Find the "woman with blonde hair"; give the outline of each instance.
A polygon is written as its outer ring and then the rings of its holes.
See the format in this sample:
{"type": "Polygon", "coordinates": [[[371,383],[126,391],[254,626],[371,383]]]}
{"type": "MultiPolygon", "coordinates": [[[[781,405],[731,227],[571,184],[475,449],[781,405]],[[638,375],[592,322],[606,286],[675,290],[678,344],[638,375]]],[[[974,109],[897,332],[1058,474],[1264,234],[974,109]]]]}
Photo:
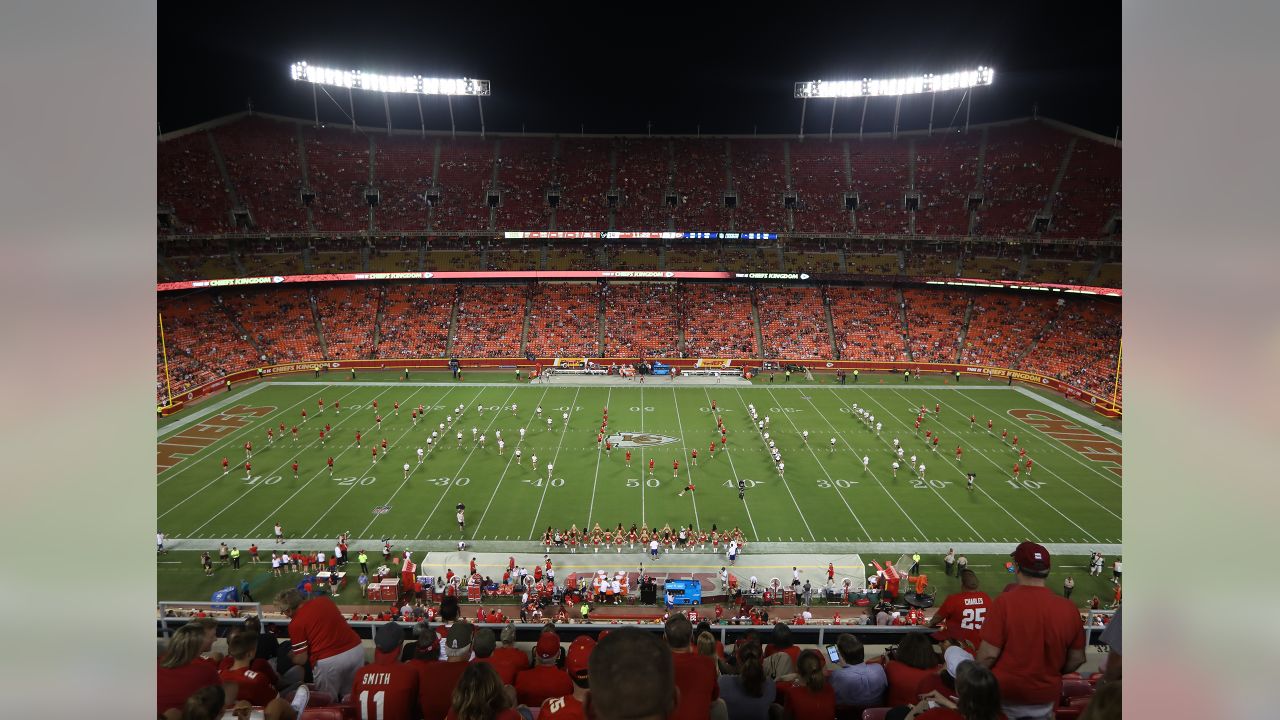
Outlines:
{"type": "Polygon", "coordinates": [[[476,663],[468,666],[459,679],[453,694],[451,707],[446,720],[522,720],[521,715],[512,708],[512,699],[505,691],[500,677],[490,663],[476,663]]]}
{"type": "Polygon", "coordinates": [[[165,654],[158,664],[157,677],[158,701],[158,715],[172,709],[182,710],[188,698],[202,688],[215,685],[220,687],[221,683],[215,663],[201,658],[201,653],[206,651],[206,630],[200,623],[190,623],[178,629],[170,640],[165,654]]]}
{"type": "Polygon", "coordinates": [[[721,671],[716,651],[716,641],[714,636],[709,632],[703,631],[697,635],[696,641],[698,654],[706,656],[712,659],[716,666],[717,676],[721,675],[721,671]]]}

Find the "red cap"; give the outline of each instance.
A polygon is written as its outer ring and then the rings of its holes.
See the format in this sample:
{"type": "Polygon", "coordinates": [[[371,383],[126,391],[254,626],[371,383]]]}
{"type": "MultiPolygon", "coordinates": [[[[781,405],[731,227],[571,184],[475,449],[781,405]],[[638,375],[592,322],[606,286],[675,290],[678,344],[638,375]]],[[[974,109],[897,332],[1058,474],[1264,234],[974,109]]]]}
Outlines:
{"type": "Polygon", "coordinates": [[[535,652],[538,657],[543,658],[553,658],[558,656],[560,649],[560,641],[558,635],[552,632],[544,632],[541,635],[535,647],[535,652]]]}
{"type": "Polygon", "coordinates": [[[1048,550],[1041,545],[1028,541],[1021,542],[1011,555],[1020,569],[1038,573],[1047,573],[1050,569],[1050,556],[1048,550]]]}
{"type": "Polygon", "coordinates": [[[596,644],[594,640],[587,636],[580,636],[573,641],[568,650],[565,665],[566,671],[571,675],[579,676],[587,674],[589,657],[596,644]]]}

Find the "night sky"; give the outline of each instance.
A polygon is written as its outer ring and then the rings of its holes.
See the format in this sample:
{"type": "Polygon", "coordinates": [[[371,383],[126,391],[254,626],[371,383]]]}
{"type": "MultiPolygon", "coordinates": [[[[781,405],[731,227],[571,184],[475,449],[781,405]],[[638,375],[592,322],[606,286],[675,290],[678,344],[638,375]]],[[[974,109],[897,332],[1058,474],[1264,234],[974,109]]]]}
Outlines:
{"type": "MultiPolygon", "coordinates": [[[[159,3],[158,122],[165,133],[245,109],[250,98],[255,110],[303,118],[313,117],[310,87],[290,81],[287,67],[293,60],[387,73],[477,77],[492,80],[494,95],[484,100],[484,121],[489,132],[636,132],[689,133],[736,134],[796,133],[802,104],[792,97],[794,81],[898,76],[990,65],[996,69],[996,84],[975,93],[971,121],[976,123],[1030,115],[1035,103],[1041,114],[1112,137],[1120,121],[1120,4],[1100,4],[1086,13],[1072,3],[960,3],[716,3],[645,3],[592,4],[550,3],[416,3],[408,4],[350,3],[163,3],[159,3]]],[[[385,127],[382,95],[355,91],[355,115],[361,125],[385,127]]],[[[938,95],[934,127],[964,121],[960,90],[938,95]]],[[[929,96],[904,99],[900,128],[924,128],[929,120],[929,96]]],[[[418,112],[412,96],[391,96],[392,126],[418,129],[418,112]]],[[[867,132],[891,129],[894,100],[872,99],[865,124],[867,132]]],[[[831,118],[831,100],[809,102],[805,132],[826,134],[831,118]]],[[[862,100],[842,100],[837,111],[835,132],[857,132],[862,100]]],[[[444,98],[422,98],[427,129],[449,129],[449,117],[444,98]]],[[[320,117],[323,122],[345,123],[346,90],[328,89],[343,109],[320,93],[320,117]]],[[[458,130],[480,130],[475,99],[453,99],[458,130]]]]}

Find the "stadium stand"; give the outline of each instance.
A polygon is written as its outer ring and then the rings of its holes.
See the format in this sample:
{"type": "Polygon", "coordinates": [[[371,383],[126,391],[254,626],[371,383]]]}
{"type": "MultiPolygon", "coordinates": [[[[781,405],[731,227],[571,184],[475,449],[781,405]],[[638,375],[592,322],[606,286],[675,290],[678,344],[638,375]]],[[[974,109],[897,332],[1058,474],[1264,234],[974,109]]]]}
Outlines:
{"type": "Polygon", "coordinates": [[[902,292],[907,311],[909,346],[913,360],[917,362],[955,362],[959,351],[960,336],[970,296],[966,293],[954,291],[935,291],[908,289],[902,292]]]}
{"type": "Polygon", "coordinates": [[[461,137],[450,140],[441,140],[438,182],[441,192],[439,205],[434,209],[433,228],[439,230],[483,230],[489,228],[489,213],[485,203],[486,191],[490,188],[494,167],[494,149],[490,141],[472,137],[461,137]]]}
{"type": "Polygon", "coordinates": [[[1076,284],[1083,284],[1094,264],[1090,261],[1074,262],[1055,260],[1029,260],[1026,273],[1023,279],[1038,282],[1076,284]]]}
{"type": "Polygon", "coordinates": [[[821,288],[814,287],[760,287],[757,291],[757,308],[766,357],[781,359],[802,359],[831,356],[831,341],[826,319],[821,288]]]}
{"type": "Polygon", "coordinates": [[[687,285],[681,291],[681,313],[684,324],[686,351],[689,356],[717,358],[736,358],[755,357],[758,352],[751,312],[751,290],[745,287],[722,285],[687,285]]]}
{"type": "Polygon", "coordinates": [[[371,241],[367,269],[372,272],[402,272],[419,270],[419,242],[400,237],[399,239],[381,239],[371,241]]]}
{"type": "Polygon", "coordinates": [[[301,274],[303,270],[302,252],[294,241],[265,239],[240,243],[237,247],[238,256],[247,276],[290,275],[301,274]]]}
{"type": "Polygon", "coordinates": [[[423,196],[431,186],[435,141],[396,135],[375,138],[375,184],[379,191],[379,201],[375,214],[375,226],[382,231],[404,231],[427,228],[429,207],[423,196]]]}
{"type": "Polygon", "coordinates": [[[364,241],[352,239],[338,239],[319,239],[313,242],[311,265],[313,273],[341,273],[354,272],[362,270],[362,261],[360,248],[364,245],[364,241]]]}
{"type": "Polygon", "coordinates": [[[327,354],[330,359],[367,359],[373,357],[373,343],[377,313],[379,305],[379,293],[376,288],[367,286],[339,286],[315,289],[314,296],[324,335],[327,354]]]}
{"type": "Polygon", "coordinates": [[[675,170],[673,187],[680,200],[673,212],[676,228],[695,230],[723,230],[729,228],[729,213],[722,198],[727,187],[725,145],[723,140],[710,139],[705,141],[686,138],[672,139],[675,170]]]}
{"type": "Polygon", "coordinates": [[[527,352],[544,357],[562,356],[581,357],[596,357],[600,355],[599,338],[599,317],[600,299],[598,286],[594,284],[570,283],[539,283],[532,286],[530,310],[528,316],[527,352]]]}
{"type": "Polygon", "coordinates": [[[501,203],[497,210],[497,227],[524,230],[544,230],[549,227],[550,213],[546,195],[552,174],[553,142],[550,138],[503,138],[500,142],[498,154],[498,181],[501,194],[501,203]]]}
{"type": "Polygon", "coordinates": [[[306,289],[279,289],[243,294],[224,298],[226,305],[245,328],[271,362],[290,362],[323,360],[316,329],[316,325],[306,289]]]}
{"type": "Polygon", "coordinates": [[[959,266],[959,261],[962,254],[962,248],[955,244],[934,244],[917,242],[913,244],[911,250],[905,253],[906,266],[904,274],[911,276],[932,276],[955,277],[959,266]]]}
{"type": "Polygon", "coordinates": [[[967,235],[969,214],[967,203],[969,192],[977,188],[978,150],[978,135],[949,132],[926,138],[917,138],[915,142],[915,187],[921,193],[920,208],[916,214],[916,233],[924,235],[967,235]]]}
{"type": "Polygon", "coordinates": [[[826,273],[839,273],[841,269],[841,254],[838,249],[821,242],[794,241],[785,245],[782,255],[783,263],[782,271],[793,272],[826,273]]]}
{"type": "Polygon", "coordinates": [[[364,197],[364,190],[370,186],[370,141],[366,135],[358,132],[302,128],[302,135],[306,152],[309,186],[315,193],[315,198],[311,204],[311,211],[316,229],[322,231],[357,231],[369,228],[369,207],[364,197]]]}
{"type": "Polygon", "coordinates": [[[1023,368],[1041,373],[1075,385],[1095,394],[1109,396],[1114,382],[1121,330],[1120,304],[1092,300],[1066,300],[1060,314],[1046,326],[1044,334],[1023,360],[1023,368]]]}
{"type": "Polygon", "coordinates": [[[1036,336],[1058,312],[1055,298],[1003,293],[983,293],[973,296],[973,309],[967,333],[960,357],[960,362],[1001,367],[1012,367],[1030,347],[1036,336]]]}
{"type": "Polygon", "coordinates": [[[450,317],[459,292],[458,286],[451,284],[388,284],[383,300],[384,316],[380,329],[381,336],[377,351],[380,358],[409,358],[442,357],[446,354],[450,317]]]}
{"type": "Polygon", "coordinates": [[[1076,143],[1065,174],[1055,198],[1052,221],[1046,235],[1052,237],[1096,237],[1105,234],[1108,221],[1120,211],[1121,152],[1118,147],[1079,137],[1076,143]]]}
{"type": "Polygon", "coordinates": [[[458,296],[455,334],[451,346],[451,354],[463,357],[516,357],[520,356],[521,334],[514,329],[523,327],[528,285],[464,285],[458,296]]]}
{"type": "Polygon", "coordinates": [[[786,189],[785,168],[782,143],[776,140],[757,140],[735,139],[730,141],[731,167],[734,191],[737,196],[737,207],[733,213],[734,229],[744,232],[765,231],[772,228],[784,228],[786,215],[783,205],[783,196],[786,189]]]}
{"type": "Polygon", "coordinates": [[[293,123],[267,119],[255,116],[218,127],[212,131],[224,160],[228,174],[242,202],[251,214],[256,229],[261,231],[300,232],[308,230],[306,212],[301,200],[302,177],[297,138],[297,126],[293,123]]]}
{"type": "Polygon", "coordinates": [[[485,256],[486,268],[492,270],[536,270],[540,268],[542,255],[541,247],[530,248],[527,243],[497,245],[487,250],[485,256]]]}
{"type": "Polygon", "coordinates": [[[611,244],[605,246],[604,250],[609,268],[615,270],[635,270],[639,269],[650,270],[660,269],[660,248],[643,245],[625,244],[611,244]]]}
{"type": "Polygon", "coordinates": [[[896,293],[893,289],[881,287],[850,288],[846,287],[831,287],[826,289],[836,336],[836,343],[841,359],[852,360],[898,361],[907,359],[896,293]]]}
{"type": "Polygon", "coordinates": [[[229,317],[218,305],[213,294],[196,294],[172,299],[162,299],[158,307],[164,324],[165,344],[164,353],[157,341],[157,399],[163,403],[170,389],[176,397],[192,388],[223,376],[228,370],[250,367],[257,363],[258,352],[234,326],[229,317]],[[163,362],[164,354],[168,355],[169,383],[166,387],[163,362]]]}
{"type": "Polygon", "coordinates": [[[909,229],[909,215],[904,206],[905,194],[908,188],[908,157],[906,144],[883,138],[872,138],[850,146],[850,161],[852,168],[852,189],[859,194],[859,205],[856,213],[857,229],[861,234],[906,234],[909,229]]]}
{"type": "Polygon", "coordinates": [[[671,158],[668,141],[662,140],[634,139],[617,139],[613,145],[617,160],[616,186],[622,193],[614,224],[618,230],[668,229],[672,208],[666,207],[665,192],[669,186],[671,158]]]}
{"type": "Polygon", "coordinates": [[[590,243],[583,243],[576,246],[562,244],[547,248],[547,270],[580,270],[605,266],[595,249],[590,243]]]}
{"type": "Polygon", "coordinates": [[[1122,265],[1118,263],[1107,263],[1102,266],[1097,277],[1094,282],[1097,286],[1113,288],[1122,288],[1122,265]]]}
{"type": "Polygon", "coordinates": [[[193,132],[159,144],[157,156],[158,186],[159,205],[172,207],[177,222],[174,228],[162,228],[162,232],[166,231],[184,234],[230,232],[231,199],[217,166],[207,132],[193,132]]]}
{"type": "Polygon", "coordinates": [[[456,240],[433,240],[427,242],[423,270],[427,271],[450,270],[458,271],[465,270],[478,270],[482,269],[480,264],[481,254],[474,241],[456,240]]]}
{"type": "Polygon", "coordinates": [[[677,352],[677,342],[679,335],[677,288],[674,283],[608,283],[603,289],[605,324],[605,354],[609,357],[651,357],[674,356],[677,352]]]}
{"type": "Polygon", "coordinates": [[[776,248],[772,246],[736,245],[726,245],[722,247],[721,258],[721,265],[725,270],[741,272],[754,271],[778,271],[778,256],[776,248]]]}
{"type": "Polygon", "coordinates": [[[797,194],[797,207],[794,213],[795,231],[800,232],[844,233],[852,230],[850,213],[844,209],[844,195],[848,188],[845,170],[845,145],[843,141],[830,142],[819,139],[811,139],[807,142],[791,143],[790,158],[792,165],[792,186],[797,194]]]}
{"type": "Polygon", "coordinates": [[[847,271],[851,274],[884,275],[894,275],[899,274],[899,259],[896,254],[882,255],[850,254],[846,253],[845,258],[847,271]]]}
{"type": "Polygon", "coordinates": [[[982,187],[985,199],[977,212],[975,228],[978,235],[1026,235],[1030,233],[1036,213],[1042,210],[1063,158],[1068,141],[1068,136],[1041,123],[1020,123],[990,129],[986,149],[982,187]]]}
{"type": "Polygon", "coordinates": [[[723,269],[720,260],[720,248],[719,243],[705,245],[689,246],[684,245],[668,247],[664,252],[664,270],[718,270],[723,269]]]}
{"type": "Polygon", "coordinates": [[[593,138],[572,137],[560,139],[559,155],[554,164],[556,171],[555,177],[561,189],[559,205],[556,211],[556,227],[560,230],[608,230],[608,211],[606,207],[606,194],[609,188],[610,149],[609,140],[593,138]]]}

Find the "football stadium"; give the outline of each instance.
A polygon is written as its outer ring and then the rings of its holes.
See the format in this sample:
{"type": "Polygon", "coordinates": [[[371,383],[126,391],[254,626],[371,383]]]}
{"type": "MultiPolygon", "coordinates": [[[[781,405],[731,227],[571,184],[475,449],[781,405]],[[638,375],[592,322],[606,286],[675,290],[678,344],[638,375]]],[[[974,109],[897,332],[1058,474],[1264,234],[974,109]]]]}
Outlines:
{"type": "Polygon", "coordinates": [[[274,63],[279,95],[167,129],[157,137],[156,492],[159,717],[447,718],[686,718],[1103,717],[1119,692],[1118,611],[1123,598],[1121,137],[1010,102],[1029,78],[988,61],[907,64],[878,76],[852,60],[830,77],[735,78],[739,85],[763,86],[795,127],[657,132],[643,120],[601,131],[561,118],[536,131],[510,118],[537,114],[538,88],[503,85],[512,57],[459,64],[419,53],[401,59],[312,43],[312,55],[274,63]]]}

